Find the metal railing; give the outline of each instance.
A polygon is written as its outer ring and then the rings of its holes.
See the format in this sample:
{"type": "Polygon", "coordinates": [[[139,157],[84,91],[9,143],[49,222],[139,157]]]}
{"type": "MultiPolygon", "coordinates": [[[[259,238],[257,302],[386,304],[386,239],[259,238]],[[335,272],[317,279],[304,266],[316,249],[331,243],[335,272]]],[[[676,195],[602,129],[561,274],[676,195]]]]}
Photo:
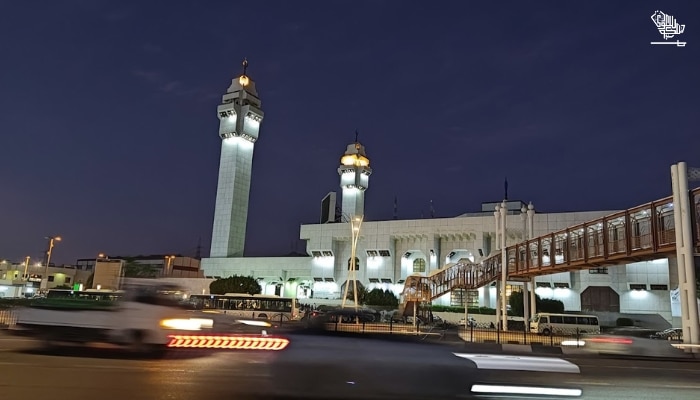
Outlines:
{"type": "Polygon", "coordinates": [[[579,347],[581,340],[587,333],[579,329],[575,329],[557,332],[550,335],[544,335],[523,330],[515,330],[503,331],[495,329],[485,329],[477,327],[458,327],[458,334],[461,339],[468,343],[484,343],[507,344],[533,345],[552,346],[559,346],[568,341],[575,347],[579,347]]]}
{"type": "Polygon", "coordinates": [[[12,309],[0,309],[0,329],[6,329],[10,328],[15,325],[17,318],[16,312],[12,309]]]}

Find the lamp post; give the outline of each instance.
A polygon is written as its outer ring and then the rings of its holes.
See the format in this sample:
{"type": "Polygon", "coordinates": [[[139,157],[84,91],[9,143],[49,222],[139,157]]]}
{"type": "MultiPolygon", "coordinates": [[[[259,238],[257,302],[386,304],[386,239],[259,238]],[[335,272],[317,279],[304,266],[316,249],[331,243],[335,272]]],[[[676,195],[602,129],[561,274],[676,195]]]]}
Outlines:
{"type": "Polygon", "coordinates": [[[165,257],[166,261],[166,267],[164,271],[163,271],[165,276],[169,276],[171,267],[172,267],[173,261],[176,257],[175,255],[170,255],[165,257]]]}
{"type": "Polygon", "coordinates": [[[29,280],[28,279],[28,265],[30,260],[30,256],[26,256],[25,259],[25,265],[23,279],[25,281],[29,280]]]}
{"type": "Polygon", "coordinates": [[[501,307],[503,331],[508,331],[507,308],[507,295],[506,291],[507,281],[508,258],[507,251],[507,228],[506,224],[507,218],[507,205],[506,200],[503,200],[501,207],[501,225],[500,229],[501,233],[501,257],[502,272],[501,281],[501,307]]]}
{"type": "MultiPolygon", "coordinates": [[[[525,328],[525,331],[529,332],[529,317],[530,313],[529,294],[529,284],[526,280],[523,284],[522,299],[523,297],[523,315],[525,328]]],[[[529,245],[527,243],[528,238],[527,219],[527,208],[524,204],[521,208],[521,219],[523,224],[523,228],[522,235],[523,241],[526,245],[525,250],[528,255],[530,251],[529,245]]],[[[529,254],[526,258],[526,261],[529,256],[529,254]]]]}
{"type": "MultiPolygon", "coordinates": [[[[45,275],[46,283],[44,287],[44,289],[48,289],[48,270],[52,253],[52,250],[54,246],[54,243],[62,240],[60,236],[57,236],[53,237],[46,237],[44,238],[49,240],[49,246],[47,252],[47,257],[44,274],[45,275]]],[[[44,282],[44,279],[42,279],[42,282],[44,282]]]]}
{"type": "Polygon", "coordinates": [[[351,248],[350,271],[348,275],[348,280],[346,281],[341,308],[345,308],[349,286],[349,280],[352,279],[355,306],[355,310],[357,313],[358,306],[358,302],[356,268],[357,268],[356,261],[356,255],[357,243],[359,239],[361,225],[363,220],[363,216],[355,216],[350,219],[351,235],[351,248]]]}

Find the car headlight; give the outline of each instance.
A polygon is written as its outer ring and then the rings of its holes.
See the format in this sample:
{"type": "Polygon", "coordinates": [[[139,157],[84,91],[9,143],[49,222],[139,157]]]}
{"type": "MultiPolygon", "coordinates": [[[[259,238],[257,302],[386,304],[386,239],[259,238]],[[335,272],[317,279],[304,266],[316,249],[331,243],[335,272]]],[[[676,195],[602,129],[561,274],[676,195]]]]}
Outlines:
{"type": "Polygon", "coordinates": [[[214,325],[212,320],[204,319],[186,319],[174,318],[172,319],[164,319],[160,321],[160,326],[165,329],[184,330],[189,330],[191,331],[200,330],[203,328],[209,328],[214,325]]]}

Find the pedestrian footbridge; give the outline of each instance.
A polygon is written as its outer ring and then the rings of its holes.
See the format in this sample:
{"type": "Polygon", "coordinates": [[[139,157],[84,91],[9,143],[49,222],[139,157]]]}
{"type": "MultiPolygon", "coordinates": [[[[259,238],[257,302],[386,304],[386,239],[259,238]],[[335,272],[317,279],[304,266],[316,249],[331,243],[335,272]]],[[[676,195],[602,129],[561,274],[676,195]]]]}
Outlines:
{"type": "MultiPolygon", "coordinates": [[[[581,224],[512,245],[505,249],[507,264],[507,280],[525,281],[535,276],[602,267],[667,257],[676,253],[676,232],[673,197],[664,198],[581,224]]],[[[429,302],[456,289],[478,289],[500,278],[502,271],[502,253],[499,251],[490,255],[480,263],[474,263],[464,260],[448,265],[425,276],[414,275],[407,277],[401,298],[402,310],[410,302],[429,302]]],[[[700,187],[689,192],[694,254],[700,253],[700,187]]]]}

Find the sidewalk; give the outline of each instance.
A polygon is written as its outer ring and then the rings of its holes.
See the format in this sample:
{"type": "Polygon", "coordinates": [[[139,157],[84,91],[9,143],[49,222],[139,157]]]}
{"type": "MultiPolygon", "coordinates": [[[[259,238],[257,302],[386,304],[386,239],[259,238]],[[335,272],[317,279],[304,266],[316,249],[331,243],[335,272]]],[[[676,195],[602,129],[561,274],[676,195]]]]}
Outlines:
{"type": "Polygon", "coordinates": [[[700,361],[700,354],[685,352],[679,350],[673,351],[642,354],[626,353],[600,353],[586,349],[582,347],[568,346],[561,347],[557,346],[528,345],[512,344],[500,344],[468,343],[464,342],[461,346],[453,344],[462,351],[491,354],[530,354],[553,355],[576,357],[590,357],[595,358],[608,357],[632,359],[640,359],[678,361],[700,361]]]}

